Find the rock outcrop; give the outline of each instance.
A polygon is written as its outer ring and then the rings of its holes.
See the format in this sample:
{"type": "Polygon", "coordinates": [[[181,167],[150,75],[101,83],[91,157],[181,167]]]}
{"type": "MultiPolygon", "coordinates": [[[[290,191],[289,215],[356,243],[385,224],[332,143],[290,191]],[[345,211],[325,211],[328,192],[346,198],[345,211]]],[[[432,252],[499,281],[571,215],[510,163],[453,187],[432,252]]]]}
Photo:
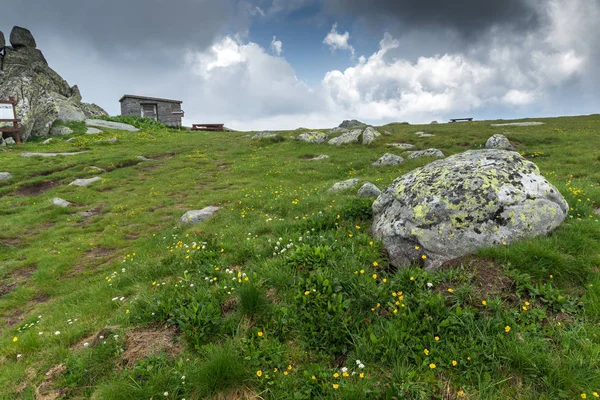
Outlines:
{"type": "Polygon", "coordinates": [[[405,160],[400,156],[390,153],[385,153],[383,156],[373,163],[371,164],[376,167],[381,166],[393,166],[401,163],[405,160]]]}
{"type": "Polygon", "coordinates": [[[340,128],[349,129],[362,128],[366,126],[366,124],[360,121],[356,120],[352,119],[354,120],[345,120],[337,127],[340,128]]]}
{"type": "Polygon", "coordinates": [[[413,159],[423,157],[433,157],[444,158],[445,156],[442,151],[434,148],[430,148],[425,150],[419,151],[413,151],[409,152],[409,156],[408,157],[409,159],[413,159]]]}
{"type": "Polygon", "coordinates": [[[329,138],[329,135],[325,133],[321,132],[307,132],[301,134],[297,136],[296,140],[308,143],[322,144],[323,143],[329,138]]]}
{"type": "Polygon", "coordinates": [[[180,223],[184,224],[193,225],[197,224],[213,216],[220,208],[216,206],[209,206],[199,210],[191,210],[186,212],[180,219],[180,223]]]}
{"type": "Polygon", "coordinates": [[[541,175],[537,166],[515,152],[500,150],[471,150],[428,164],[396,179],[373,203],[374,219],[372,230],[375,237],[382,240],[393,265],[399,267],[411,264],[421,264],[430,269],[438,268],[443,262],[469,254],[480,248],[509,243],[521,239],[550,233],[562,223],[568,214],[568,204],[560,193],[541,175]]]}
{"type": "MultiPolygon", "coordinates": [[[[6,98],[13,97],[16,101],[16,113],[22,124],[21,137],[24,141],[30,136],[47,136],[55,120],[72,121],[79,121],[93,116],[108,115],[99,106],[82,103],[81,95],[77,86],[70,87],[60,75],[50,68],[42,52],[36,48],[36,41],[29,30],[19,27],[14,27],[10,35],[11,46],[6,46],[5,40],[0,40],[0,98],[6,98]]],[[[0,31],[0,37],[5,37],[0,31]]]]}
{"type": "Polygon", "coordinates": [[[355,179],[350,179],[336,183],[330,187],[329,192],[341,192],[350,189],[354,187],[360,183],[359,179],[353,178],[355,179]]]}
{"type": "Polygon", "coordinates": [[[357,195],[359,197],[375,197],[379,196],[381,192],[379,188],[375,185],[369,182],[367,182],[358,190],[357,195]]]}

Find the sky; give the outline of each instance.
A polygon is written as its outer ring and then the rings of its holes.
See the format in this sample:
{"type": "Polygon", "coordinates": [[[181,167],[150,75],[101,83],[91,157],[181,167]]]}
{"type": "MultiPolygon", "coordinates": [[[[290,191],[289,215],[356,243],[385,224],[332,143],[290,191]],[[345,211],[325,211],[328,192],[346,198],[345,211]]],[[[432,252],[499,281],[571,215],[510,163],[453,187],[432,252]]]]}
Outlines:
{"type": "Polygon", "coordinates": [[[50,66],[72,85],[78,84],[84,101],[98,104],[112,115],[120,114],[119,100],[124,93],[183,100],[184,125],[195,123],[220,123],[237,130],[324,128],[337,126],[344,119],[356,119],[375,125],[406,121],[412,123],[444,122],[450,118],[505,119],[600,113],[600,81],[597,77],[600,63],[600,0],[512,0],[494,1],[466,0],[256,0],[3,0],[0,27],[7,38],[14,24],[30,29],[50,66]]]}

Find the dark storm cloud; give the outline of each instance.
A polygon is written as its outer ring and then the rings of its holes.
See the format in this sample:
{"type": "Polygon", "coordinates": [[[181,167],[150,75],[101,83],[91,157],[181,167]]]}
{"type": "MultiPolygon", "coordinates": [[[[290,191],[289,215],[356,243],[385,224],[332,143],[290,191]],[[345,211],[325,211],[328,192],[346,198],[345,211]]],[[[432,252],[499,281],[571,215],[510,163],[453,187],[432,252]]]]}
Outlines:
{"type": "Polygon", "coordinates": [[[14,24],[29,28],[39,40],[41,35],[68,37],[86,42],[95,49],[107,51],[141,49],[158,52],[171,48],[177,49],[189,46],[199,48],[208,46],[214,38],[228,29],[237,30],[246,28],[249,4],[233,0],[99,0],[93,1],[83,0],[3,0],[1,9],[2,17],[0,28],[7,34],[14,24]]]}
{"type": "Polygon", "coordinates": [[[538,6],[547,0],[396,0],[327,0],[323,3],[326,11],[333,14],[348,15],[378,26],[383,24],[403,30],[412,29],[451,29],[464,38],[474,38],[480,33],[488,30],[492,27],[505,26],[512,34],[516,31],[527,31],[537,28],[539,21],[538,6]]]}

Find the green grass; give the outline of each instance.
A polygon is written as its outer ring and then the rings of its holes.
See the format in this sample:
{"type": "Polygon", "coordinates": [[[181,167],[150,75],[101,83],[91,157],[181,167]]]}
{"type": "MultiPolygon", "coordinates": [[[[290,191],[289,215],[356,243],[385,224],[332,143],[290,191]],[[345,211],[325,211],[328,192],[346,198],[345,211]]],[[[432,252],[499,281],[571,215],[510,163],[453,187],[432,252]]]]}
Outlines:
{"type": "Polygon", "coordinates": [[[276,140],[252,141],[245,132],[210,133],[172,130],[142,119],[114,119],[141,127],[140,133],[114,131],[85,136],[83,124],[69,124],[76,133],[44,145],[38,140],[0,150],[0,171],[10,171],[15,179],[0,184],[0,398],[34,399],[36,389],[54,390],[63,398],[134,399],[160,398],[373,399],[483,398],[569,399],[600,392],[600,217],[595,212],[600,203],[600,115],[544,119],[543,126],[494,128],[486,122],[427,125],[389,124],[379,130],[391,132],[367,147],[355,144],[338,147],[295,142],[296,132],[278,132],[276,140]],[[382,245],[370,237],[371,200],[357,199],[352,191],[334,195],[326,190],[335,182],[351,178],[367,180],[383,189],[399,176],[433,160],[416,158],[394,167],[375,168],[370,165],[385,152],[402,153],[385,145],[394,142],[412,143],[419,150],[436,147],[448,155],[482,147],[488,137],[505,129],[518,147],[564,195],[571,208],[568,220],[550,236],[521,241],[502,248],[484,249],[451,269],[430,273],[416,266],[399,270],[389,267],[382,245]],[[151,339],[140,348],[157,348],[124,365],[136,328],[151,330],[166,324],[177,328],[178,351],[161,348],[159,338],[151,339]],[[212,205],[222,207],[215,217],[193,227],[178,226],[178,220],[185,211],[212,205]],[[22,158],[21,151],[87,151],[77,156],[50,158],[22,158]],[[71,180],[99,175],[104,180],[84,188],[68,186],[71,180]],[[56,196],[74,203],[68,209],[57,209],[49,201],[56,196]],[[309,162],[303,159],[328,153],[327,161],[309,162]],[[62,373],[48,379],[46,372],[60,364],[62,373]],[[421,139],[413,133],[425,130],[437,136],[421,139]],[[102,168],[106,173],[89,172],[90,165],[102,168]],[[117,137],[115,145],[100,141],[117,137]],[[137,155],[154,160],[141,162],[137,155]]]}

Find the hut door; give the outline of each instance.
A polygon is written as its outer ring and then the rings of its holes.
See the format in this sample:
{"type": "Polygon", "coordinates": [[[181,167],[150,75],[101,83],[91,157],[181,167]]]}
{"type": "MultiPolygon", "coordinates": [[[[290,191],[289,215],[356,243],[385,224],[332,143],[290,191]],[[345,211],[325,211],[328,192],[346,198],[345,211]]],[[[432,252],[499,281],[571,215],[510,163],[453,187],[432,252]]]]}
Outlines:
{"type": "Polygon", "coordinates": [[[142,117],[151,118],[156,120],[157,118],[157,104],[142,104],[142,117]]]}

